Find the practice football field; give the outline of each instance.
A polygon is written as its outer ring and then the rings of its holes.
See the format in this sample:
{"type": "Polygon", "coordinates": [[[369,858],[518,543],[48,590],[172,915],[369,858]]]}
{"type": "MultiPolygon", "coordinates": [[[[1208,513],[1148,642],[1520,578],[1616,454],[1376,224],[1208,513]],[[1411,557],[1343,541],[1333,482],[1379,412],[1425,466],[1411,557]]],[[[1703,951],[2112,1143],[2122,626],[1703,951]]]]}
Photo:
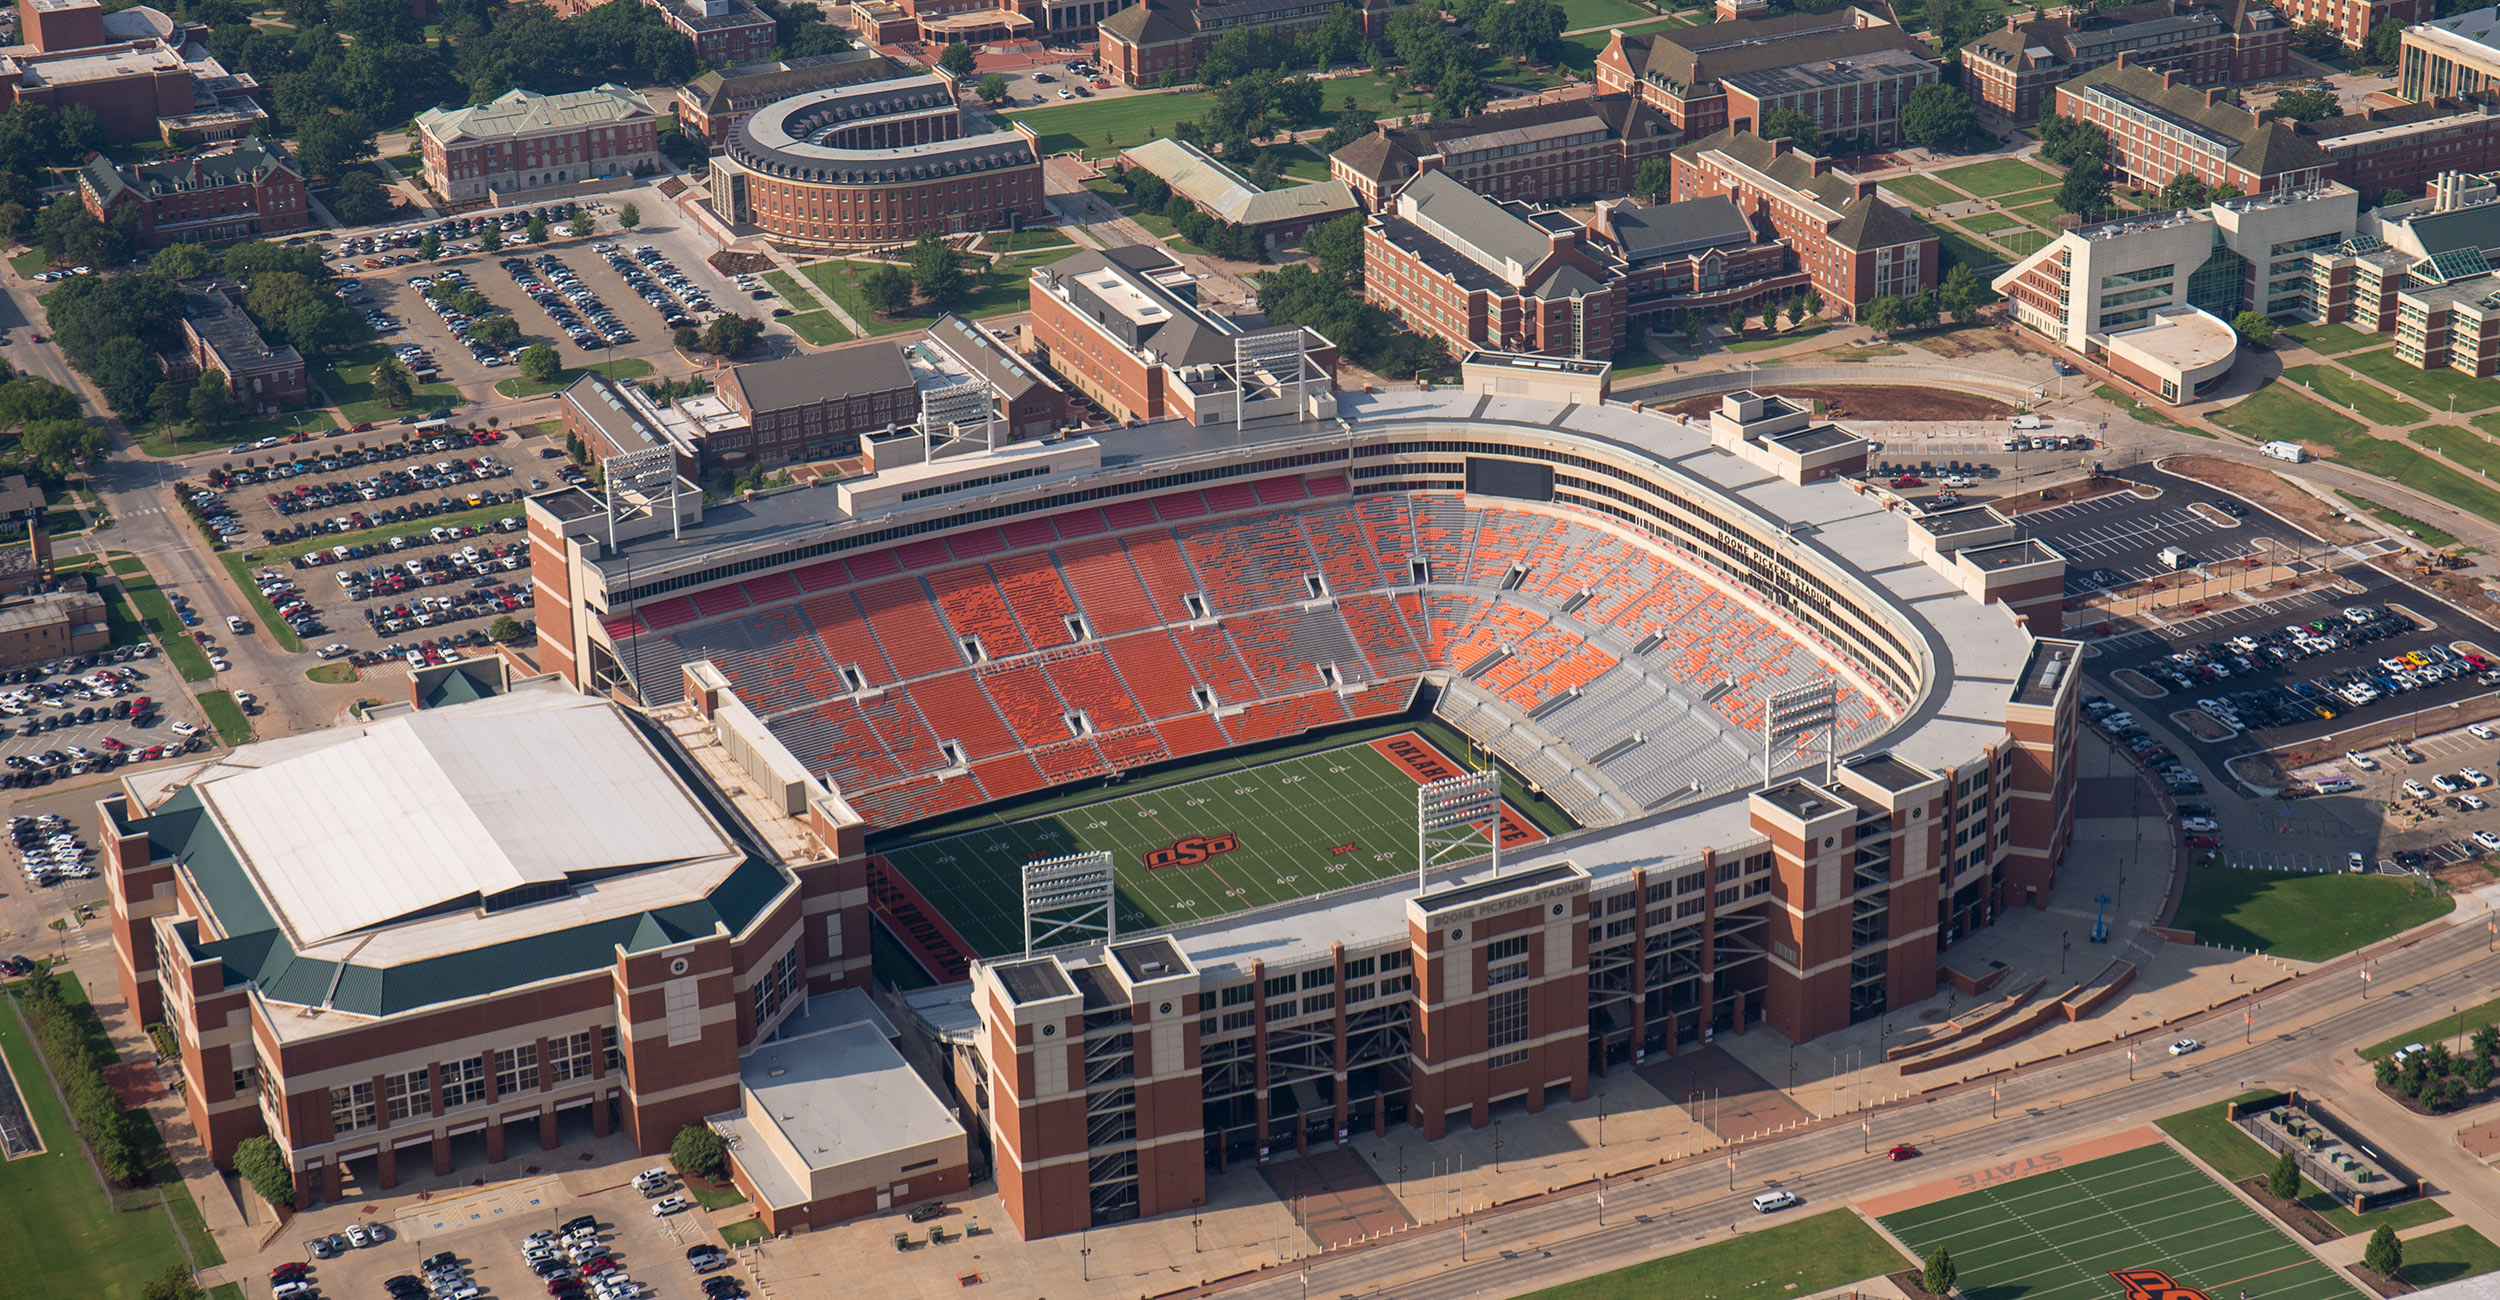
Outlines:
{"type": "MultiPolygon", "coordinates": [[[[1210,776],[878,853],[891,867],[983,957],[1022,951],[1020,871],[1027,862],[1083,851],[1112,852],[1122,931],[1176,925],[1414,872],[1418,780],[1368,740],[1210,776]],[[1165,865],[1149,867],[1148,856],[1160,853],[1165,865]]],[[[1390,738],[1440,751],[1411,732],[1390,738]]]]}
{"type": "Polygon", "coordinates": [[[1880,1221],[1924,1260],[1938,1243],[1946,1246],[1958,1270],[1957,1289],[1969,1300],[2107,1300],[2127,1293],[2113,1273],[2150,1269],[2219,1300],[2353,1300],[2357,1291],[2274,1223],[2249,1208],[2168,1145],[2155,1144],[1884,1216],[1880,1221]]]}

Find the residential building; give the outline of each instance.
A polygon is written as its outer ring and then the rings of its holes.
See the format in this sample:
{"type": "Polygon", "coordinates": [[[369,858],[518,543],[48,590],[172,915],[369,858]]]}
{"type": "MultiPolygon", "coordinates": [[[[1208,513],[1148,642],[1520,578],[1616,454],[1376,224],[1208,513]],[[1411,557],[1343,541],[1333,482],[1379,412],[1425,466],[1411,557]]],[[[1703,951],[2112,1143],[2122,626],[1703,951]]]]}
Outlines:
{"type": "Polygon", "coordinates": [[[2031,122],[2054,104],[2057,84],[2112,62],[2124,51],[2139,65],[2177,74],[2194,86],[2220,86],[2280,78],[2288,74],[2291,26],[2268,0],[2153,0],[2149,3],[2094,9],[2077,6],[2007,15],[2004,26],[1966,43],[1961,50],[1966,87],[1976,102],[2016,124],[2031,122]]]}
{"type": "Polygon", "coordinates": [[[778,43],[776,23],[748,0],[650,0],[658,7],[671,27],[690,42],[699,61],[708,65],[744,65],[767,58],[778,43]]]}
{"type": "Polygon", "coordinates": [[[782,244],[810,247],[908,244],[927,231],[945,234],[1000,229],[1047,219],[1036,138],[1030,127],[968,133],[952,77],[917,75],[808,92],[757,109],[736,127],[726,148],[711,160],[710,205],[714,214],[734,227],[755,229],[782,244]]]}
{"type": "Polygon", "coordinates": [[[731,1161],[785,1223],[821,1225],[886,1203],[962,1191],[969,1173],[960,1128],[949,1143],[926,1083],[855,1033],[821,1043],[817,1034],[884,1021],[862,995],[869,925],[858,824],[736,700],[688,699],[656,713],[572,693],[554,678],[515,680],[467,675],[443,706],[381,705],[350,725],[243,748],[211,761],[129,775],[96,805],[120,990],[133,1018],[167,1025],[193,1126],[211,1160],[227,1169],[244,1138],[270,1136],[296,1179],[298,1206],[338,1197],[351,1167],[360,1186],[391,1189],[409,1161],[441,1174],[620,1130],[635,1149],[657,1155],[684,1125],[710,1122],[742,1136],[731,1161]],[[826,1054],[871,1071],[874,1093],[806,1069],[773,1070],[826,1054]],[[841,1142],[797,1142],[845,1127],[841,1142]]]}
{"type": "Polygon", "coordinates": [[[0,478],[0,523],[20,528],[40,519],[47,509],[47,497],[41,484],[31,483],[24,474],[10,474],[0,478]]]}
{"type": "Polygon", "coordinates": [[[1183,420],[1201,426],[1334,411],[1335,344],[1304,327],[1252,328],[1200,307],[1195,278],[1160,248],[1139,245],[1079,253],[1032,272],[1029,316],[1021,350],[1121,421],[1183,420]]]}
{"type": "Polygon", "coordinates": [[[744,418],[745,429],[733,437],[714,437],[706,457],[727,468],[831,459],[859,454],[862,435],[916,422],[919,411],[918,391],[899,347],[892,341],[872,341],[821,353],[809,353],[729,368],[720,375],[718,395],[744,418]]]}
{"type": "Polygon", "coordinates": [[[1364,296],[1416,331],[1445,341],[1456,356],[1475,349],[1536,354],[1608,361],[1622,348],[1624,336],[1624,260],[1609,244],[1590,238],[1588,230],[1562,212],[1534,213],[1525,206],[1485,198],[1445,171],[1423,173],[1400,190],[1387,209],[1369,219],[1364,232],[1364,296]]]}
{"type": "Polygon", "coordinates": [[[2451,368],[2480,377],[2492,376],[2495,347],[2500,345],[2500,279],[2491,268],[2500,265],[2500,188],[2493,177],[2450,172],[2437,177],[2424,197],[2362,213],[2353,236],[2334,249],[2311,255],[2322,311],[2314,318],[2394,337],[2396,358],[2419,368],[2451,368]]]}
{"type": "Polygon", "coordinates": [[[216,243],[268,237],[306,228],[311,221],[305,181],[282,146],[274,141],[253,140],[159,161],[124,164],[98,153],[78,171],[79,199],[97,220],[112,223],[125,208],[136,210],[136,237],[140,248],[157,249],[178,242],[216,243]]]}
{"type": "Polygon", "coordinates": [[[2395,93],[2405,100],[2417,102],[2453,97],[2475,96],[2500,86],[2500,7],[2486,7],[2410,25],[2402,35],[2395,93]]]}
{"type": "Polygon", "coordinates": [[[1715,196],[1728,196],[1755,226],[1765,226],[1789,247],[1795,269],[1801,271],[1828,306],[1853,318],[1870,300],[1887,295],[1909,297],[1935,288],[1940,272],[1937,234],[1907,211],[1878,198],[1877,185],[1836,170],[1828,160],[1801,151],[1784,139],[1767,141],[1748,133],[1726,130],[1674,150],[1672,197],[1679,202],[1715,196]]]}
{"type": "Polygon", "coordinates": [[[308,393],[306,362],[292,345],[268,343],[241,306],[242,286],[231,283],[202,281],[185,284],[183,328],[189,366],[193,373],[222,372],[244,410],[257,416],[304,406],[308,393]]]}
{"type": "Polygon", "coordinates": [[[26,44],[0,49],[0,110],[22,103],[42,104],[61,111],[77,105],[95,111],[109,139],[156,137],[171,145],[234,139],[258,133],[268,117],[257,100],[258,84],[249,74],[231,73],[207,51],[207,28],[176,20],[146,5],[105,13],[98,0],[19,0],[19,34],[26,44]]]}
{"type": "Polygon", "coordinates": [[[2196,89],[2177,74],[2136,65],[2131,53],[2122,52],[2114,62],[2058,85],[2057,112],[2063,117],[2100,126],[2109,137],[2109,167],[2114,179],[2132,187],[2158,190],[2180,175],[2191,175],[2209,187],[2230,186],[2244,194],[2311,189],[2330,178],[2335,162],[2291,123],[2279,120],[2267,109],[2248,110],[2225,101],[2220,89],[2196,89]]]}
{"type": "Polygon", "coordinates": [[[1119,156],[1123,168],[1138,168],[1160,177],[1170,189],[1216,220],[1257,228],[1270,251],[1295,244],[1311,226],[1360,210],[1350,189],[1343,180],[1286,184],[1266,190],[1188,141],[1165,138],[1124,149],[1119,156]]]}
{"type": "Polygon", "coordinates": [[[1993,286],[2010,301],[2015,322],[2165,403],[2184,404],[2229,371],[2237,350],[2230,322],[2243,309],[2319,321],[2330,315],[2318,263],[2354,235],[2358,204],[2354,190],[2331,182],[2298,191],[2279,189],[2194,209],[2151,213],[2067,231],[1996,278],[1993,286]]]}
{"type": "Polygon", "coordinates": [[[2331,162],[2330,176],[2372,201],[2394,190],[2409,198],[2422,195],[2436,176],[2448,172],[2482,173],[2500,168],[2500,100],[2485,92],[2472,99],[2446,99],[2387,106],[2367,105],[2357,112],[2300,124],[2301,136],[2315,144],[2331,162]]]}
{"type": "Polygon", "coordinates": [[[1636,35],[1617,30],[1595,64],[1594,79],[1600,94],[1637,94],[1690,139],[1733,127],[1752,130],[1770,108],[1784,107],[1802,111],[1825,140],[1862,139],[1880,147],[1900,142],[1899,112],[1911,89],[1938,81],[1939,71],[1913,36],[1899,28],[1883,0],[1864,2],[1636,35]]]}
{"type": "Polygon", "coordinates": [[[1365,210],[1379,212],[1406,182],[1424,171],[1446,170],[1489,198],[1551,205],[1585,197],[1628,194],[1643,162],[1664,157],[1682,137],[1663,115],[1632,93],[1575,98],[1489,112],[1453,121],[1378,130],[1339,149],[1330,159],[1331,177],[1346,184],[1365,210]]]}
{"type": "Polygon", "coordinates": [[[748,64],[708,71],[681,86],[676,99],[680,130],[706,139],[715,149],[724,146],[740,121],[769,104],[809,92],[909,76],[912,69],[872,49],[855,49],[798,59],[748,64]]]}
{"type": "Polygon", "coordinates": [[[2429,22],[2438,15],[2437,0],[2267,0],[2294,29],[2314,23],[2323,24],[2335,34],[2347,49],[2358,49],[2368,42],[2369,34],[2383,23],[2416,24],[2429,22]]]}
{"type": "MultiPolygon", "coordinates": [[[[1100,66],[1105,76],[1130,87],[1155,84],[1168,75],[1179,81],[1187,81],[1224,30],[1246,26],[1262,27],[1288,42],[1322,25],[1339,5],[1325,0],[1237,0],[1221,4],[1190,0],[1139,0],[1098,19],[1100,66]]],[[[1379,38],[1395,5],[1392,0],[1350,0],[1368,37],[1379,38]]]]}
{"type": "Polygon", "coordinates": [[[1731,196],[1722,195],[1647,205],[1619,200],[1600,200],[1588,222],[1589,232],[1623,261],[1622,303],[1627,318],[1641,320],[1653,331],[1669,330],[1688,309],[1704,320],[1742,317],[1804,294],[1813,279],[1797,262],[1786,240],[1757,228],[1731,196]]]}
{"type": "Polygon", "coordinates": [[[517,88],[483,105],[452,109],[434,108],[417,115],[425,182],[438,196],[456,202],[506,198],[560,187],[577,192],[596,182],[615,181],[658,168],[657,115],[638,94],[612,82],[587,90],[546,96],[517,88]]]}

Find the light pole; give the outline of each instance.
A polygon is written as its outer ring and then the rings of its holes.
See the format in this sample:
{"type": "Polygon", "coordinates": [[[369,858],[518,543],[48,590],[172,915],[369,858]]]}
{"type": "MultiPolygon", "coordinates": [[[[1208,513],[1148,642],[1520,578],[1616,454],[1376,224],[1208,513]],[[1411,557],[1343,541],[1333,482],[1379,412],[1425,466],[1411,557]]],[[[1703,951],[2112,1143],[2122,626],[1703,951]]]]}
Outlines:
{"type": "Polygon", "coordinates": [[[2061,957],[2060,972],[2062,977],[2067,971],[2067,954],[2071,947],[2071,930],[2061,932],[2061,957]]]}
{"type": "Polygon", "coordinates": [[[1497,1175],[1501,1169],[1501,1155],[1503,1147],[1503,1140],[1500,1120],[1494,1123],[1493,1151],[1494,1157],[1494,1171],[1497,1175]]]}
{"type": "Polygon", "coordinates": [[[1080,1250],[1081,1264],[1081,1275],[1083,1280],[1090,1281],[1090,1230],[1081,1228],[1081,1246],[1080,1250]]]}
{"type": "Polygon", "coordinates": [[[1192,1220],[1193,1238],[1193,1253],[1204,1253],[1200,1237],[1200,1229],[1202,1225],[1202,1218],[1194,1216],[1192,1220]]]}

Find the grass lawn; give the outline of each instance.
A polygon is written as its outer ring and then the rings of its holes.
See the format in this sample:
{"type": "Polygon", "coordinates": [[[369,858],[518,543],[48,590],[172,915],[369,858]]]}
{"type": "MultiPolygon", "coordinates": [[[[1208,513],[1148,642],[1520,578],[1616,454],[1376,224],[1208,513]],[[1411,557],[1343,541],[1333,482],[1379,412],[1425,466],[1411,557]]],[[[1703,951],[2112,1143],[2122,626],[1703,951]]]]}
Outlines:
{"type": "Polygon", "coordinates": [[[2006,265],[2009,259],[2004,253],[1947,225],[1937,224],[1930,227],[1938,234],[1944,266],[1967,265],[1980,272],[1992,267],[2006,265]]]}
{"type": "Polygon", "coordinates": [[[2428,418],[2428,413],[2413,404],[2391,396],[2374,385],[2332,366],[2312,364],[2290,367],[2283,371],[2283,378],[2327,399],[2335,405],[2352,411],[2376,425],[2402,427],[2418,423],[2428,418]]]}
{"type": "Polygon", "coordinates": [[[1842,1208],[1528,1295],[1523,1300],[1644,1300],[1661,1296],[1806,1295],[1903,1269],[1913,1264],[1855,1213],[1842,1208]]]}
{"type": "Polygon", "coordinates": [[[141,450],[150,455],[165,457],[221,450],[270,437],[291,437],[298,433],[321,434],[338,426],[328,410],[311,409],[232,423],[219,433],[196,433],[184,422],[156,423],[145,426],[138,433],[141,450]]]}
{"type": "Polygon", "coordinates": [[[2488,479],[2494,469],[2500,469],[2500,446],[2479,433],[2450,426],[2441,425],[2412,430],[2407,435],[2410,440],[2438,452],[2464,469],[2488,479]]]}
{"type": "Polygon", "coordinates": [[[600,373],[611,379],[633,379],[649,375],[654,369],[648,360],[628,357],[562,370],[554,380],[541,382],[516,375],[497,382],[494,389],[497,393],[510,398],[530,398],[566,389],[588,373],[600,373]]]}
{"type": "MultiPolygon", "coordinates": [[[[2223,1176],[2234,1181],[2270,1174],[2277,1157],[2228,1121],[2223,1104],[2212,1104],[2159,1119],[2157,1126],[2223,1176]]],[[[2298,1200],[2348,1236],[2368,1233],[2383,1223],[2398,1229],[2451,1217],[2449,1209],[2425,1197],[2358,1216],[2304,1178],[2298,1200]]],[[[2232,1099],[2244,1102],[2265,1099],[2270,1093],[2262,1091],[2232,1099]]]]}
{"type": "Polygon", "coordinates": [[[115,1213],[82,1150],[57,1093],[48,1082],[29,1031],[11,997],[0,1008],[0,1048],[25,1097],[31,1119],[47,1148],[43,1154],[0,1163],[0,1200],[10,1205],[10,1232],[0,1234],[0,1273],[12,1278],[11,1291],[25,1294],[134,1296],[169,1265],[186,1262],[173,1225],[156,1210],[125,1216],[115,1213]]]}
{"type": "Polygon", "coordinates": [[[1646,7],[1623,0],[1563,0],[1562,7],[1566,32],[1592,27],[1617,26],[1654,19],[1657,15],[1646,7]]]}
{"type": "Polygon", "coordinates": [[[1614,359],[1611,377],[1613,382],[1620,383],[1629,378],[1649,374],[1664,369],[1670,361],[1644,349],[1637,351],[1627,351],[1614,359]]]}
{"type": "Polygon", "coordinates": [[[134,607],[156,637],[166,658],[186,682],[208,680],[213,673],[206,656],[181,625],[170,604],[155,582],[143,572],[123,573],[116,562],[115,570],[134,607]]]}
{"type": "Polygon", "coordinates": [[[41,248],[33,248],[7,258],[11,268],[22,278],[30,279],[36,274],[50,268],[50,262],[41,248]]]}
{"type": "Polygon", "coordinates": [[[1881,181],[1881,186],[1916,204],[1930,207],[1964,200],[1964,196],[1925,176],[1913,175],[1881,181]]]}
{"type": "Polygon", "coordinates": [[[2500,379],[2477,379],[2449,369],[2418,370],[2397,359],[2391,347],[2340,358],[2342,365],[2382,382],[2392,389],[2412,393],[2434,408],[2447,406],[2453,400],[2454,411],[2478,411],[2500,405],[2500,379]]]}
{"type": "Polygon", "coordinates": [[[724,1242],[733,1247],[761,1241],[767,1234],[759,1218],[751,1217],[721,1227],[720,1232],[724,1242]]]}
{"type": "MultiPolygon", "coordinates": [[[[1115,155],[1120,149],[1171,136],[1178,123],[1205,115],[1215,100],[1211,91],[1148,93],[1116,99],[1092,100],[1002,114],[1007,121],[1028,123],[1039,135],[1039,151],[1045,155],[1075,151],[1098,157],[1115,155]]],[[[1338,82],[1329,82],[1328,102],[1333,106],[1339,99],[1338,82]]]]}
{"type": "Polygon", "coordinates": [[[2001,158],[1948,170],[1937,174],[1937,179],[1977,197],[1994,197],[2040,187],[2056,178],[2027,162],[2011,158],[2001,158]]]}
{"type": "Polygon", "coordinates": [[[2292,960],[2321,961],[2390,936],[2453,910],[2454,899],[2428,885],[2408,878],[2371,875],[2287,873],[2192,865],[2175,926],[2194,932],[2200,942],[2261,951],[2292,960]]]}
{"type": "Polygon", "coordinates": [[[2427,544],[2444,549],[2459,545],[2458,539],[2452,534],[2411,516],[2377,504],[2354,494],[2337,490],[2337,495],[2355,508],[2365,512],[2393,527],[2406,531],[2427,544]]]}
{"type": "Polygon", "coordinates": [[[2065,210],[2053,200],[2011,209],[2014,215],[2045,230],[2062,232],[2063,228],[2059,223],[2059,218],[2065,215],[2065,210]]]}
{"type": "Polygon", "coordinates": [[[2462,1226],[2442,1232],[2403,1241],[2403,1262],[2398,1271],[2401,1279],[2417,1288],[2425,1288],[2500,1269],[2500,1248],[2471,1227],[2462,1226]]]}
{"type": "Polygon", "coordinates": [[[1168,217],[1159,212],[1140,211],[1129,215],[1131,219],[1158,239],[1169,241],[1176,233],[1176,227],[1168,217]]]}
{"type": "Polygon", "coordinates": [[[218,555],[257,616],[259,628],[281,648],[291,653],[301,653],[305,648],[304,643],[278,615],[274,605],[261,595],[252,578],[252,564],[246,557],[253,553],[227,551],[218,555]]]}
{"type": "Polygon", "coordinates": [[[352,683],[358,679],[357,669],[347,664],[341,663],[325,663],[309,669],[304,673],[308,680],[323,684],[339,685],[352,683]]]}
{"type": "MultiPolygon", "coordinates": [[[[872,312],[858,288],[856,278],[877,264],[864,262],[826,261],[801,268],[809,281],[838,303],[873,336],[928,328],[942,312],[917,307],[907,314],[887,319],[872,312]]],[[[986,277],[953,311],[970,320],[1028,308],[1030,269],[1056,261],[1067,255],[1063,249],[1049,249],[1012,255],[998,260],[986,277]]]]}
{"type": "Polygon", "coordinates": [[[2500,998],[2495,998],[2392,1035],[2374,1044],[2357,1050],[2356,1054],[2366,1060],[2375,1061],[2412,1042],[2428,1042],[2436,1038],[2456,1039],[2486,1024],[2500,1022],[2500,998]]]}
{"type": "Polygon", "coordinates": [[[2213,422],[2261,441],[2273,439],[2312,440],[2336,446],[2339,453],[2345,443],[2361,444],[2380,440],[2370,439],[2359,423],[2284,386],[2267,386],[2243,400],[2208,417],[2213,422]]]}
{"type": "MultiPolygon", "coordinates": [[[[1016,231],[992,233],[984,237],[984,248],[991,253],[1009,253],[1031,251],[1046,248],[1074,248],[1072,241],[1059,229],[1047,227],[1016,231]]],[[[775,271],[767,274],[768,281],[774,275],[781,275],[787,280],[787,273],[775,271]]],[[[782,281],[773,281],[778,288],[782,281]]],[[[1307,156],[1309,150],[1301,150],[1307,156]]]]}
{"type": "Polygon", "coordinates": [[[374,397],[371,378],[375,364],[389,353],[378,344],[368,344],[325,362],[311,376],[346,423],[387,422],[406,414],[462,405],[466,400],[455,386],[441,382],[413,385],[414,401],[406,408],[390,408],[374,397]]]}
{"type": "Polygon", "coordinates": [[[854,340],[855,336],[827,310],[799,313],[780,321],[807,344],[815,346],[828,346],[854,340]]]}
{"type": "Polygon", "coordinates": [[[2022,221],[2003,212],[1988,212],[1959,219],[1956,224],[1974,234],[1984,237],[1993,237],[2001,231],[2030,229],[2022,221]]]}
{"type": "Polygon", "coordinates": [[[251,739],[252,729],[248,719],[229,693],[221,690],[199,692],[197,698],[208,721],[218,732],[221,742],[230,747],[242,745],[251,739]]]}
{"type": "MultiPolygon", "coordinates": [[[[1610,30],[1599,30],[1565,38],[1561,54],[1561,63],[1585,78],[1590,74],[1597,56],[1605,49],[1611,38],[1610,30]]],[[[1668,17],[1635,24],[1627,24],[1621,29],[1628,35],[1649,34],[1694,25],[1680,18],[1668,17]]]]}
{"type": "Polygon", "coordinates": [[[682,1181],[682,1193],[706,1210],[715,1210],[747,1203],[747,1198],[733,1186],[725,1183],[717,1188],[709,1188],[690,1181],[682,1181]]]}
{"type": "Polygon", "coordinates": [[[2046,232],[2025,226],[2015,226],[1993,237],[1993,242],[2016,257],[2024,257],[2036,252],[2050,242],[2052,236],[2046,232]]]}
{"type": "Polygon", "coordinates": [[[784,300],[794,311],[801,312],[819,310],[824,305],[820,299],[801,284],[797,277],[786,271],[776,268],[764,272],[762,277],[784,300]]]}
{"type": "Polygon", "coordinates": [[[2332,355],[2380,344],[2385,341],[2382,336],[2357,330],[2342,324],[2314,324],[2303,322],[2290,322],[2277,324],[2277,334],[2290,338],[2319,353],[2332,355]]]}
{"type": "Polygon", "coordinates": [[[1828,330],[1828,324],[1818,322],[1810,326],[1746,339],[1726,345],[1728,351],[1739,353],[1772,349],[1814,337],[1828,330]]]}

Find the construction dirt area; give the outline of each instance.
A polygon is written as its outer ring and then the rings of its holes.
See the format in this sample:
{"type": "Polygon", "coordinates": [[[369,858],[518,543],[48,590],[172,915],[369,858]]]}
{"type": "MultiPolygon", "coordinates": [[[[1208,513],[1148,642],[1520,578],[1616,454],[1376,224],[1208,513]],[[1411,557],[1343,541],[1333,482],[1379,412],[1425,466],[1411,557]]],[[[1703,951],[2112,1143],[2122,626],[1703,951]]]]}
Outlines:
{"type": "MultiPolygon", "coordinates": [[[[1812,399],[1823,414],[1848,419],[1919,421],[1989,420],[2007,417],[2014,413],[2009,405],[1986,398],[1932,389],[1885,385],[1813,387],[1780,385],[1776,390],[1781,397],[1793,400],[1812,399]]],[[[1664,408],[1674,414],[1700,416],[1718,408],[1723,394],[1691,398],[1664,408]]]]}

